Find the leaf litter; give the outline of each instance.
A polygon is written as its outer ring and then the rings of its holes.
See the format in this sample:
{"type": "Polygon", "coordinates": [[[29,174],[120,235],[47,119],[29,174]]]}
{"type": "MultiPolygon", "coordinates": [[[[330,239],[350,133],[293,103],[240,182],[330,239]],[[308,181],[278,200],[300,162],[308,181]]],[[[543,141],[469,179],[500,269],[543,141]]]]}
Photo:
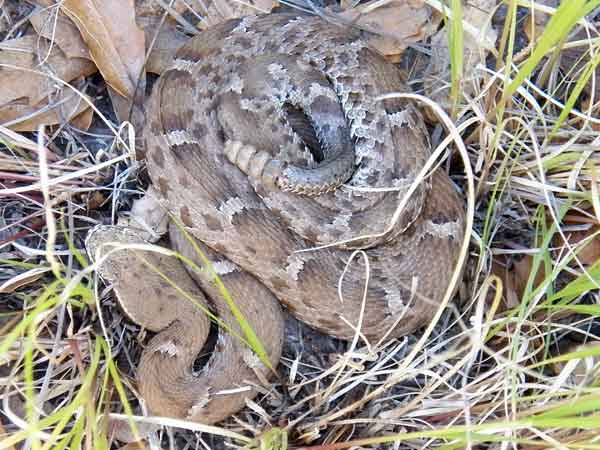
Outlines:
{"type": "MultiPolygon", "coordinates": [[[[320,6],[308,1],[300,6],[362,29],[366,40],[402,67],[412,89],[425,92],[450,113],[461,132],[480,186],[468,275],[456,301],[450,305],[428,341],[382,396],[340,417],[336,413],[385,383],[416,343],[414,335],[354,349],[349,355],[345,343],[321,335],[290,317],[286,326],[286,350],[279,369],[289,381],[287,403],[280,403],[284,391],[278,384],[234,418],[203,434],[178,422],[169,437],[151,425],[142,436],[155,448],[219,447],[257,440],[258,445],[333,448],[379,444],[402,448],[426,447],[444,442],[456,447],[484,445],[498,449],[510,442],[528,448],[596,448],[585,424],[595,411],[585,403],[598,395],[600,241],[596,194],[600,149],[596,131],[597,80],[588,82],[566,118],[554,131],[578,77],[593,59],[597,18],[593,11],[544,55],[536,69],[509,98],[502,95],[518,69],[525,66],[554,14],[573,13],[565,1],[503,2],[484,0],[465,1],[458,19],[446,3],[433,0],[395,0],[320,6]],[[459,33],[463,41],[462,62],[447,46],[459,33]],[[450,96],[453,83],[460,86],[458,102],[450,96]],[[545,419],[561,412],[561,424],[545,419]],[[503,65],[509,53],[516,67],[503,65]],[[459,127],[476,117],[476,125],[459,127]],[[264,432],[277,425],[276,434],[264,432]],[[236,432],[247,440],[235,441],[236,432]],[[529,417],[526,427],[518,420],[529,417]]],[[[102,291],[102,314],[111,332],[111,352],[98,359],[97,311],[89,277],[64,293],[65,281],[83,272],[82,237],[95,222],[111,222],[145,187],[145,174],[131,157],[134,136],[111,133],[129,119],[139,133],[148,73],[159,74],[169,63],[175,50],[187,37],[227,19],[283,7],[268,0],[246,2],[177,0],[173,1],[64,1],[40,0],[25,2],[6,0],[0,3],[0,231],[0,325],[4,381],[1,447],[9,448],[23,441],[29,446],[42,441],[52,448],[59,443],[51,434],[66,431],[73,446],[125,448],[96,424],[98,411],[121,413],[126,399],[141,416],[133,376],[146,333],[126,321],[106,289],[102,291]],[[49,250],[60,262],[61,273],[54,273],[48,262],[49,210],[59,226],[49,250]],[[44,426],[42,434],[33,435],[24,424],[62,419],[65,424],[44,426]],[[67,415],[70,405],[84,405],[77,393],[85,393],[86,415],[67,415]],[[41,169],[56,181],[45,187],[39,184],[41,169]],[[119,378],[107,377],[114,358],[119,378]],[[90,391],[85,377],[96,380],[97,391],[90,391]],[[44,189],[49,192],[52,204],[44,204],[44,189]]],[[[116,414],[109,421],[124,441],[135,441],[139,435],[128,435],[129,423],[116,414]]],[[[452,151],[446,165],[459,189],[466,184],[452,151]]],[[[427,114],[434,145],[445,132],[435,116],[427,114]]]]}

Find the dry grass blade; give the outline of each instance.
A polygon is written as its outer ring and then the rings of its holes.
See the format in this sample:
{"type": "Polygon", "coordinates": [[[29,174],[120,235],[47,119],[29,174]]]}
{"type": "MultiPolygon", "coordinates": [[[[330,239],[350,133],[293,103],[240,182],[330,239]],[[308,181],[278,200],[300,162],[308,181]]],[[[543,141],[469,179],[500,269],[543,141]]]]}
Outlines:
{"type": "MultiPolygon", "coordinates": [[[[147,62],[152,70],[160,72],[186,34],[230,14],[271,8],[271,2],[242,4],[191,0],[136,2],[137,14],[146,14],[144,21],[134,16],[133,1],[95,1],[0,0],[0,123],[35,131],[21,134],[0,124],[0,401],[0,449],[124,448],[113,437],[111,425],[148,424],[142,445],[154,448],[342,449],[372,447],[470,449],[599,449],[600,361],[600,231],[598,105],[598,25],[600,0],[480,0],[465,2],[430,0],[375,1],[354,8],[388,36],[428,36],[442,15],[448,18],[437,37],[407,49],[387,43],[382,49],[411,69],[410,86],[430,92],[434,101],[410,94],[401,95],[438,113],[429,115],[433,156],[411,189],[424,180],[432,168],[445,166],[468,202],[469,222],[459,261],[468,268],[457,298],[447,295],[433,322],[414,336],[367,343],[358,332],[350,345],[323,336],[289,319],[283,359],[277,371],[286,385],[256,386],[261,394],[234,418],[214,427],[146,415],[133,379],[146,333],[127,322],[106,291],[93,292],[94,269],[81,254],[83,237],[93,223],[112,221],[144,187],[134,156],[135,135],[106,119],[111,105],[104,82],[126,96],[132,96],[157,22],[165,25],[147,62]],[[95,113],[90,131],[85,134],[67,122],[76,103],[95,113]],[[441,70],[423,78],[419,60],[431,58],[441,70]],[[453,87],[453,113],[449,119],[448,91],[453,87]],[[450,54],[455,68],[464,67],[449,78],[450,54]],[[423,25],[420,14],[427,9],[431,23],[423,25]],[[104,78],[92,76],[96,62],[104,78]],[[454,37],[464,36],[446,43],[450,26],[454,37]],[[37,130],[39,122],[58,124],[37,130]],[[535,20],[537,27],[528,30],[524,25],[535,20]]],[[[402,198],[389,227],[399,218],[408,197],[402,198]]],[[[454,279],[447,293],[462,280],[454,279]]],[[[239,338],[250,342],[251,333],[239,338]]]]}

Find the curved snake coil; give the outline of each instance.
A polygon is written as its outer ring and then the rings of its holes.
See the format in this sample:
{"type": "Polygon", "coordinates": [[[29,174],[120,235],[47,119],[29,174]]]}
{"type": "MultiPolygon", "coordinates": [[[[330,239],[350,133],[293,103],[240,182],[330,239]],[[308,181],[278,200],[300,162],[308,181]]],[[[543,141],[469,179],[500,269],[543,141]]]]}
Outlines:
{"type": "MultiPolygon", "coordinates": [[[[164,207],[181,221],[210,257],[225,285],[267,349],[272,361],[279,360],[283,326],[279,301],[296,317],[322,332],[348,340],[359,330],[366,339],[378,339],[391,329],[391,337],[409,333],[431,320],[447,287],[464,234],[464,206],[447,175],[439,169],[418,187],[393,230],[383,236],[400,201],[430,154],[426,131],[419,114],[409,102],[395,99],[377,101],[381,94],[406,91],[397,69],[359,39],[358,34],[316,18],[293,14],[273,14],[228,21],[197,36],[179,50],[171,68],[160,77],[151,96],[146,130],[147,168],[164,207]],[[362,258],[349,259],[355,249],[364,250],[369,260],[368,275],[362,258]],[[320,250],[298,252],[322,245],[320,250]]],[[[213,356],[198,375],[190,369],[208,333],[208,318],[177,290],[145,269],[131,252],[122,252],[101,270],[103,277],[113,282],[122,305],[133,320],[158,334],[147,345],[138,368],[137,382],[151,412],[209,423],[219,421],[243,407],[246,398],[256,396],[257,372],[268,372],[238,338],[221,330],[213,356]]],[[[192,270],[189,276],[173,258],[153,254],[153,261],[197,300],[208,296],[224,322],[239,332],[238,325],[212,283],[192,270]]],[[[101,228],[90,235],[87,246],[93,250],[105,241],[139,242],[133,231],[101,228]]],[[[193,250],[175,226],[170,229],[171,244],[183,255],[198,260],[193,250]]]]}

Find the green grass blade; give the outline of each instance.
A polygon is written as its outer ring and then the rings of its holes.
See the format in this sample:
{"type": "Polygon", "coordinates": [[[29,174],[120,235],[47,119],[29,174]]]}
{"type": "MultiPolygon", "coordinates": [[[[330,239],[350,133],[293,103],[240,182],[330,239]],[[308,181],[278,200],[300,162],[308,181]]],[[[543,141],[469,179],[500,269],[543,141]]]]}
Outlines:
{"type": "Polygon", "coordinates": [[[590,2],[586,0],[570,0],[562,2],[556,12],[549,21],[531,55],[525,62],[508,87],[505,92],[505,97],[509,97],[513,95],[526,78],[530,76],[544,56],[561,40],[565,38],[578,21],[591,9],[600,3],[598,0],[590,2]]]}
{"type": "Polygon", "coordinates": [[[40,421],[40,424],[44,424],[48,420],[51,424],[56,422],[51,435],[54,439],[49,439],[43,449],[48,448],[55,441],[72,419],[72,415],[76,413],[79,408],[85,408],[89,398],[94,395],[92,391],[96,377],[101,355],[103,354],[101,345],[103,341],[102,337],[97,337],[94,350],[90,364],[85,375],[84,380],[72,402],[55,413],[49,416],[44,420],[40,421]]]}
{"type": "MultiPolygon", "coordinates": [[[[82,448],[82,443],[84,436],[84,427],[85,423],[83,419],[83,414],[77,418],[74,426],[70,435],[72,435],[71,443],[70,448],[73,450],[82,448]]],[[[51,450],[63,450],[58,446],[51,450]]]]}
{"type": "MultiPolygon", "coordinates": [[[[102,354],[99,342],[102,338],[97,338],[93,354],[83,381],[73,401],[52,414],[38,421],[38,429],[45,429],[54,427],[50,438],[41,449],[46,450],[51,448],[52,444],[57,442],[61,434],[74,415],[80,408],[84,407],[85,403],[93,388],[101,355],[102,354]]],[[[8,448],[27,438],[31,430],[26,429],[17,432],[0,441],[0,449],[4,448],[8,448]]]]}
{"type": "Polygon", "coordinates": [[[462,0],[452,0],[451,5],[452,14],[450,20],[450,25],[448,35],[449,50],[451,70],[451,93],[453,116],[457,107],[459,98],[460,88],[462,81],[464,61],[464,53],[463,55],[464,43],[463,16],[462,9],[462,0]]]}
{"type": "Polygon", "coordinates": [[[43,313],[56,305],[59,299],[57,296],[52,296],[56,293],[56,288],[59,282],[57,281],[47,287],[35,308],[29,313],[25,314],[24,318],[7,334],[0,344],[0,361],[4,360],[4,356],[9,350],[18,338],[23,335],[30,325],[43,313]],[[47,300],[46,297],[52,297],[47,300]]]}
{"type": "MultiPolygon", "coordinates": [[[[183,297],[192,303],[197,308],[204,313],[207,317],[225,330],[243,341],[247,345],[249,345],[247,341],[228,325],[205,306],[200,303],[191,295],[182,289],[169,278],[165,273],[142,257],[138,255],[142,263],[152,270],[179,293],[183,297]]],[[[172,255],[194,270],[203,271],[199,268],[189,259],[178,253],[174,252],[172,255]]]]}
{"type": "MultiPolygon", "coordinates": [[[[600,62],[600,54],[596,54],[592,60],[587,63],[583,72],[579,77],[579,78],[558,118],[551,132],[553,136],[560,128],[570,113],[578,99],[591,77],[595,72],[597,67],[600,62]]],[[[595,101],[600,100],[596,98],[595,101]]],[[[596,81],[600,83],[600,80],[596,81]]]]}
{"type": "Polygon", "coordinates": [[[275,369],[269,358],[266,350],[250,324],[246,319],[241,311],[237,306],[231,295],[214,269],[210,261],[198,246],[192,237],[186,231],[182,223],[175,217],[171,215],[171,218],[188,240],[204,266],[203,268],[206,272],[210,279],[216,286],[220,294],[226,302],[244,335],[248,345],[251,349],[258,357],[262,363],[275,374],[275,369]]]}
{"type": "Polygon", "coordinates": [[[600,284],[600,260],[599,260],[587,270],[588,274],[583,273],[550,298],[551,301],[564,300],[568,302],[592,290],[597,289],[600,284]]]}
{"type": "Polygon", "coordinates": [[[3,259],[5,258],[0,258],[0,264],[17,267],[24,269],[30,269],[46,267],[48,266],[45,264],[35,264],[23,262],[22,261],[3,259]]]}
{"type": "MultiPolygon", "coordinates": [[[[117,392],[126,415],[130,417],[134,415],[133,410],[128,400],[126,392],[112,357],[108,357],[106,360],[107,376],[111,378],[117,392]]],[[[129,425],[135,437],[139,437],[139,432],[136,423],[130,419],[129,425]]],[[[105,354],[110,355],[110,350],[107,344],[103,340],[102,345],[105,354]]]]}
{"type": "Polygon", "coordinates": [[[560,311],[567,310],[572,311],[576,313],[583,314],[600,317],[600,305],[590,305],[582,304],[574,305],[569,304],[565,305],[546,305],[542,308],[553,310],[551,309],[562,310],[560,311]]]}
{"type": "Polygon", "coordinates": [[[535,368],[552,364],[569,361],[575,359],[579,359],[596,356],[600,356],[600,347],[596,346],[590,346],[590,347],[560,355],[553,358],[546,359],[537,363],[533,364],[528,367],[535,368]]]}

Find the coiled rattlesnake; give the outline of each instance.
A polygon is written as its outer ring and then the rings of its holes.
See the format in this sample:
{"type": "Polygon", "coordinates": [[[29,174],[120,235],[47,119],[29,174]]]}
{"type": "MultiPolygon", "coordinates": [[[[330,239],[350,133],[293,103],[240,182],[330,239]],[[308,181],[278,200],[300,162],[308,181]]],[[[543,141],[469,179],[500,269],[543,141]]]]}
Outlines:
{"type": "MultiPolygon", "coordinates": [[[[379,338],[392,328],[391,337],[409,333],[431,319],[448,284],[463,237],[464,208],[447,175],[439,169],[420,185],[392,230],[384,234],[399,202],[431,153],[421,116],[410,103],[399,99],[377,100],[378,95],[406,91],[396,68],[362,42],[354,32],[313,17],[291,14],[274,14],[229,21],[200,34],[179,50],[171,68],[159,78],[150,101],[148,121],[145,131],[148,171],[163,206],[183,223],[212,259],[218,273],[275,362],[279,358],[282,336],[282,318],[278,300],[295,316],[321,331],[344,339],[354,336],[357,326],[366,338],[379,338]],[[362,258],[350,258],[354,249],[364,249],[369,261],[368,273],[362,258]],[[299,252],[317,246],[325,246],[318,250],[299,252]]],[[[213,356],[200,374],[192,375],[191,366],[209,330],[207,317],[170,285],[149,271],[141,272],[140,265],[131,251],[115,254],[100,274],[114,283],[122,305],[134,321],[157,333],[145,350],[137,373],[140,390],[152,412],[209,423],[220,420],[244,406],[244,399],[255,395],[256,371],[265,371],[241,341],[229,333],[221,333],[213,356]]],[[[208,278],[191,272],[194,283],[174,259],[159,254],[154,261],[183,289],[199,300],[207,294],[226,323],[238,330],[231,313],[208,278]]],[[[106,241],[139,242],[134,232],[104,228],[96,229],[87,240],[92,254],[106,241]]],[[[194,251],[175,227],[171,227],[171,242],[178,251],[194,260],[194,251]]]]}

